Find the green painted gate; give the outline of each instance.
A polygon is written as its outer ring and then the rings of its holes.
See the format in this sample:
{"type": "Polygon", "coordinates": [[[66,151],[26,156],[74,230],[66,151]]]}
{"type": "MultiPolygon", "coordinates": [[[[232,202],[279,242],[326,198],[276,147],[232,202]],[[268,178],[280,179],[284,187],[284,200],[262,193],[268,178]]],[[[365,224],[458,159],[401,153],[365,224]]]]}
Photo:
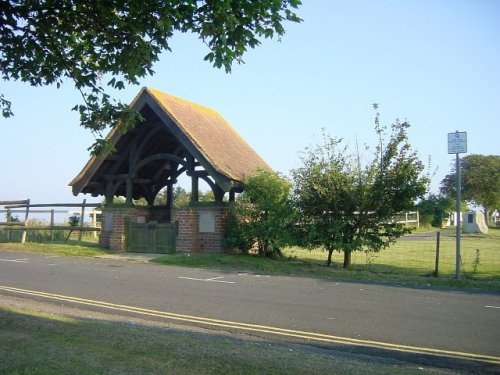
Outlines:
{"type": "Polygon", "coordinates": [[[161,223],[159,224],[155,222],[143,223],[134,223],[129,221],[127,225],[126,238],[127,251],[135,252],[158,253],[171,253],[175,252],[175,248],[177,228],[175,223],[161,223]]]}

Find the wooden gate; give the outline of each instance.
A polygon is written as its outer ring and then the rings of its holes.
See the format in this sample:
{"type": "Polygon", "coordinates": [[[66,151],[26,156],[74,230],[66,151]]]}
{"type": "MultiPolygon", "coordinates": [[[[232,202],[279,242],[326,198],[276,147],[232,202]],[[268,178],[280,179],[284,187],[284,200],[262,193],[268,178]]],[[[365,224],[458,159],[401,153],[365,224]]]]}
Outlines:
{"type": "Polygon", "coordinates": [[[159,224],[155,222],[143,223],[137,223],[129,222],[127,226],[126,241],[127,250],[133,252],[160,253],[171,253],[175,252],[176,235],[177,231],[176,225],[173,223],[163,223],[159,224]]]}

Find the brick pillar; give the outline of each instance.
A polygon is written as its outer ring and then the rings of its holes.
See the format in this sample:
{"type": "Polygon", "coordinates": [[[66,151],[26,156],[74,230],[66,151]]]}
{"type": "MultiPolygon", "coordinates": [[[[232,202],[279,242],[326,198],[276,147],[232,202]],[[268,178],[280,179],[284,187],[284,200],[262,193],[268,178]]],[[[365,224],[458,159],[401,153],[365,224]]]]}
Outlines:
{"type": "Polygon", "coordinates": [[[104,207],[102,211],[102,220],[103,220],[100,237],[100,243],[111,250],[120,251],[126,251],[126,245],[125,240],[126,222],[127,219],[139,222],[141,221],[146,222],[150,219],[150,211],[148,207],[139,206],[117,205],[110,205],[104,207]]]}

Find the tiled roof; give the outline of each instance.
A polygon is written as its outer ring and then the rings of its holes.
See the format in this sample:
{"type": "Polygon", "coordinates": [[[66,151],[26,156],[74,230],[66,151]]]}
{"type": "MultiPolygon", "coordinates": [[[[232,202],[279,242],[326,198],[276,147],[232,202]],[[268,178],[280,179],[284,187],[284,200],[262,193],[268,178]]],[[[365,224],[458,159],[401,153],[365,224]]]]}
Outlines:
{"type": "Polygon", "coordinates": [[[270,168],[267,164],[249,145],[223,117],[213,110],[161,92],[151,88],[145,89],[170,116],[192,143],[204,156],[215,170],[233,180],[241,181],[258,168],[270,168]]]}
{"type": "MultiPolygon", "coordinates": [[[[147,105],[154,108],[158,117],[163,119],[163,123],[173,134],[177,134],[177,141],[193,153],[198,162],[204,167],[207,172],[212,171],[214,180],[224,189],[241,184],[244,178],[260,168],[271,169],[268,165],[249,145],[223,117],[213,110],[161,92],[151,88],[143,88],[133,101],[130,106],[140,111],[147,105]]],[[[69,185],[73,187],[73,193],[76,195],[82,192],[95,194],[103,194],[103,190],[93,187],[102,182],[106,169],[105,164],[110,162],[109,156],[97,157],[93,156],[78,175],[69,185]]],[[[106,137],[116,146],[123,136],[115,126],[106,137]]]]}

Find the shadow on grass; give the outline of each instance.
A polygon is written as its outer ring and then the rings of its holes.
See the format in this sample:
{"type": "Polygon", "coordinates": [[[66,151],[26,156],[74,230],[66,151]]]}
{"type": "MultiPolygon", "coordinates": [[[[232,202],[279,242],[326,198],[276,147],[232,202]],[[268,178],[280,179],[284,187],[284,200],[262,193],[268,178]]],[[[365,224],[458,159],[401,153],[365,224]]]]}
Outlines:
{"type": "Polygon", "coordinates": [[[447,372],[451,370],[460,370],[465,372],[498,373],[499,367],[488,363],[438,356],[398,352],[359,346],[314,344],[298,342],[282,343],[264,338],[258,339],[232,338],[226,334],[204,333],[128,324],[97,320],[53,316],[0,308],[0,373],[19,374],[64,374],[73,373],[106,374],[110,373],[131,374],[143,373],[154,374],[174,373],[183,374],[300,374],[304,373],[327,374],[334,368],[336,374],[358,373],[373,374],[414,374],[447,372]]]}

